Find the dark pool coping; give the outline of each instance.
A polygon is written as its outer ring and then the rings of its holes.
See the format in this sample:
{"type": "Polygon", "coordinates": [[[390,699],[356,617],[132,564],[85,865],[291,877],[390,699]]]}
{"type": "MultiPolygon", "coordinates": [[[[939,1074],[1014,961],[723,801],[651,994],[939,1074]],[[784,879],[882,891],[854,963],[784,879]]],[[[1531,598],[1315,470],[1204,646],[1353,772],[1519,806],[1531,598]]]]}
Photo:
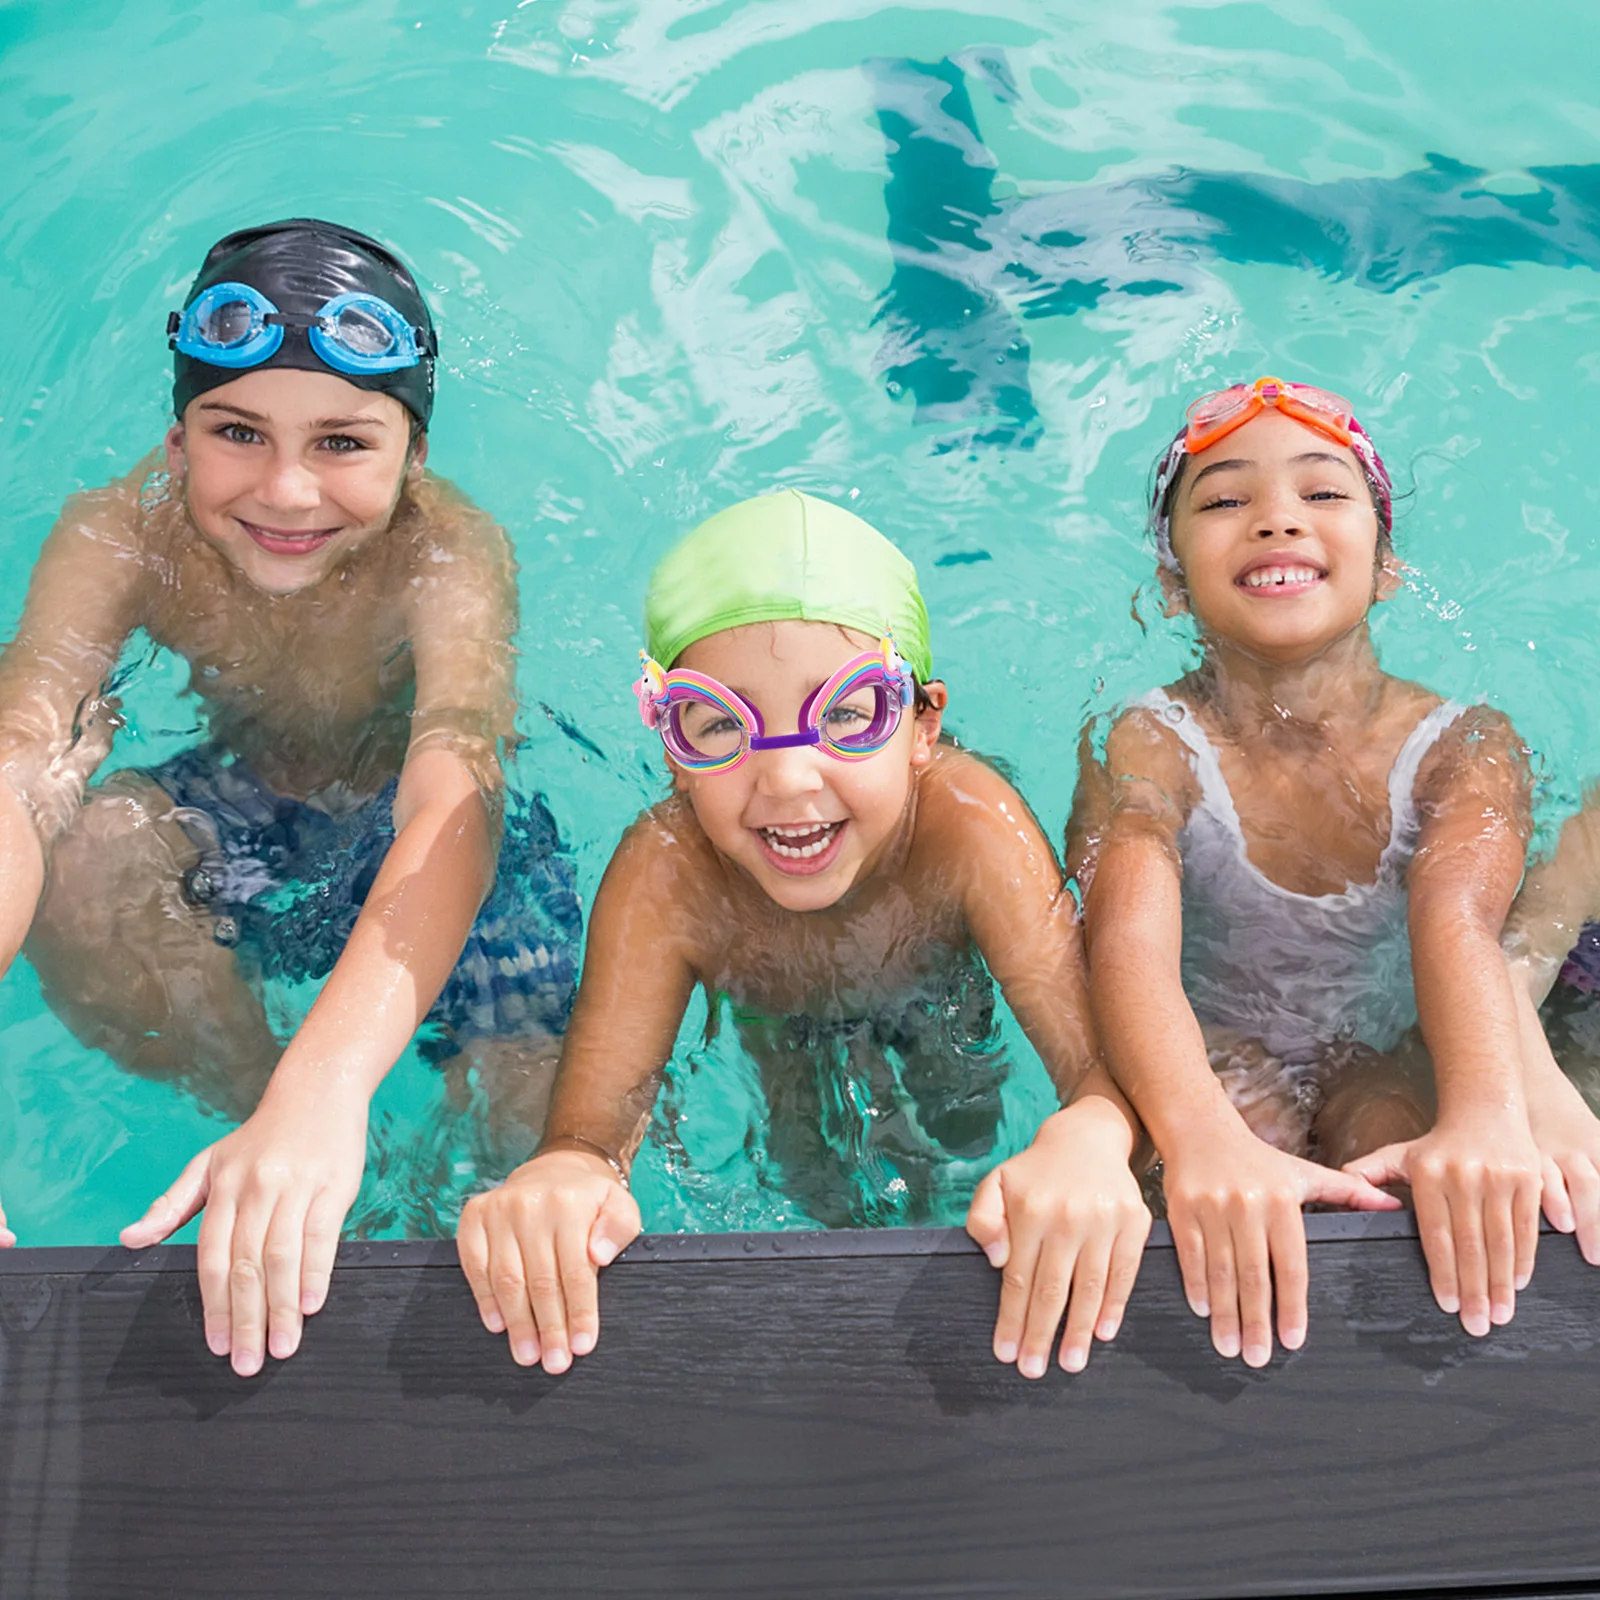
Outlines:
{"type": "Polygon", "coordinates": [[[1311,1333],[1305,1347],[1254,1371],[1219,1357],[1185,1301],[1169,1230],[1156,1228],[1119,1338],[1095,1350],[1086,1373],[1028,1381],[991,1355],[998,1277],[961,1229],[643,1236],[603,1275],[601,1347],[560,1377],[519,1367],[480,1323],[450,1240],[345,1243],[328,1306],[308,1322],[301,1353],[246,1380],[205,1350],[194,1248],[21,1248],[0,1255],[0,1600],[160,1600],[217,1593],[220,1574],[234,1600],[426,1600],[457,1594],[660,1600],[1219,1600],[1397,1594],[1463,1600],[1600,1599],[1600,1278],[1568,1239],[1547,1237],[1513,1324],[1475,1341],[1434,1304],[1410,1214],[1311,1214],[1311,1333]]]}
{"type": "MultiPolygon", "coordinates": [[[[792,1260],[825,1260],[877,1257],[896,1258],[980,1254],[979,1248],[961,1228],[865,1228],[856,1230],[807,1230],[745,1233],[643,1234],[618,1257],[618,1264],[792,1260]]],[[[0,1252],[0,1275],[84,1272],[162,1273],[194,1270],[195,1246],[159,1246],[133,1252],[118,1246],[19,1246],[0,1252]]],[[[340,1269],[453,1267],[459,1265],[454,1240],[409,1240],[405,1241],[349,1241],[340,1246],[336,1263],[340,1269]]],[[[1417,1237],[1416,1221],[1410,1212],[1309,1214],[1304,1218],[1308,1244],[1417,1237]]],[[[1154,1223],[1146,1250],[1169,1251],[1174,1246],[1166,1223],[1154,1223]]]]}

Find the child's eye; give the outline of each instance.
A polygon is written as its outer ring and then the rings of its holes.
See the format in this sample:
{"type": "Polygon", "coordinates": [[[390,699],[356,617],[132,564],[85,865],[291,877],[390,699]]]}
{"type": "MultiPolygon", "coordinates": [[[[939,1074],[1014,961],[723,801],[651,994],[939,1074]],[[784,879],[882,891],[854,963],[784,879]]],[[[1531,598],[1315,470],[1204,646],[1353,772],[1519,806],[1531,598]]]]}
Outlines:
{"type": "Polygon", "coordinates": [[[320,441],[321,447],[332,453],[345,454],[358,452],[368,449],[367,442],[348,435],[329,435],[320,441]]]}
{"type": "Polygon", "coordinates": [[[1351,497],[1341,489],[1333,488],[1320,488],[1308,492],[1304,498],[1312,501],[1333,500],[1346,500],[1351,497]]]}
{"type": "Polygon", "coordinates": [[[1198,509],[1202,511],[1217,509],[1235,508],[1245,503],[1242,497],[1227,495],[1223,494],[1215,497],[1202,504],[1198,509]]]}
{"type": "Polygon", "coordinates": [[[867,714],[859,708],[853,706],[845,705],[832,708],[827,714],[826,721],[829,728],[849,730],[858,726],[868,720],[867,714]]]}
{"type": "Polygon", "coordinates": [[[235,444],[246,445],[260,442],[261,436],[255,430],[240,422],[227,422],[214,430],[217,436],[235,444]]]}
{"type": "Polygon", "coordinates": [[[739,732],[739,725],[731,717],[712,715],[708,713],[697,716],[691,715],[689,731],[694,738],[703,739],[737,736],[739,732]]]}

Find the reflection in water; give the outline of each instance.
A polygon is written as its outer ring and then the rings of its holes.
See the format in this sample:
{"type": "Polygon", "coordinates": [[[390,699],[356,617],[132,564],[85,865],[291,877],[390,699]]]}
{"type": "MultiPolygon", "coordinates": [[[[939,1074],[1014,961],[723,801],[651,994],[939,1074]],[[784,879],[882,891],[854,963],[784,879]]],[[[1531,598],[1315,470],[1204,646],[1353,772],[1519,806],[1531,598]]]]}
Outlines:
{"type": "Polygon", "coordinates": [[[1111,184],[1083,185],[1007,200],[993,193],[997,162],[982,141],[962,67],[947,59],[933,65],[890,59],[868,64],[888,151],[887,230],[896,265],[877,317],[886,326],[882,366],[894,391],[913,394],[919,421],[968,428],[976,444],[1024,444],[1039,426],[1028,380],[1029,349],[1020,320],[1072,315],[1117,294],[1137,300],[1195,289],[1211,260],[1298,268],[1386,293],[1464,266],[1526,263],[1600,270],[1600,164],[1530,167],[1523,184],[1485,186],[1492,174],[1434,153],[1424,168],[1393,178],[1347,178],[1321,184],[1264,174],[1170,170],[1111,184]]]}

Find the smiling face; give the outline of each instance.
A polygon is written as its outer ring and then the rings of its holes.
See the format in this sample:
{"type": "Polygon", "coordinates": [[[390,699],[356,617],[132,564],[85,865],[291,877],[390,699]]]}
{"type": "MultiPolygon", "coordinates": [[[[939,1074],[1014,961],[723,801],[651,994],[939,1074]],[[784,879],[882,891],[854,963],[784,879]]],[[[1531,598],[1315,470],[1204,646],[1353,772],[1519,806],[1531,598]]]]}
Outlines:
{"type": "Polygon", "coordinates": [[[1398,566],[1383,540],[1372,497],[1354,453],[1275,410],[1267,410],[1188,462],[1172,508],[1172,547],[1182,573],[1181,583],[1163,573],[1171,598],[1195,616],[1204,633],[1266,660],[1287,663],[1310,659],[1360,625],[1375,601],[1387,599],[1399,585],[1398,566]]]}
{"type": "Polygon", "coordinates": [[[165,440],[169,465],[183,485],[190,518],[203,537],[254,586],[268,593],[287,594],[311,588],[387,527],[409,473],[419,472],[427,454],[425,434],[410,448],[410,414],[391,396],[364,391],[334,374],[275,368],[250,372],[193,400],[165,440]]]}
{"type": "MultiPolygon", "coordinates": [[[[670,762],[678,788],[688,796],[702,829],[718,851],[744,869],[768,897],[788,910],[809,911],[832,906],[873,870],[899,838],[909,809],[915,772],[928,764],[938,737],[945,691],[938,683],[926,686],[930,705],[920,712],[908,707],[888,745],[868,758],[843,762],[812,746],[751,751],[740,765],[724,772],[694,773],[670,762]]],[[[719,680],[760,712],[767,736],[797,732],[800,708],[809,695],[851,657],[876,648],[877,640],[827,623],[784,621],[728,629],[693,644],[673,664],[719,680]]],[[[844,736],[872,712],[868,693],[843,701],[831,727],[844,736]]],[[[690,721],[704,712],[689,711],[684,727],[704,749],[720,730],[690,721]]]]}

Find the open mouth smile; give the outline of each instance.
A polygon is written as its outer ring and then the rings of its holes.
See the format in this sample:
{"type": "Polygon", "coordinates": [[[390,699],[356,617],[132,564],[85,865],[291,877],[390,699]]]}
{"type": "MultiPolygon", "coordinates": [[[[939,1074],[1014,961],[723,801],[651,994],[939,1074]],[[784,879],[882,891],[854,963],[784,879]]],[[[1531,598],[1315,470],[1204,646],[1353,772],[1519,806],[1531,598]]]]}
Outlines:
{"type": "Polygon", "coordinates": [[[826,869],[836,857],[846,825],[843,821],[764,826],[752,829],[769,864],[789,875],[809,875],[826,869]]]}
{"type": "Polygon", "coordinates": [[[1271,563],[1249,569],[1235,580],[1237,586],[1252,593],[1274,597],[1283,595],[1304,593],[1326,580],[1327,574],[1325,570],[1306,563],[1271,563]]]}

